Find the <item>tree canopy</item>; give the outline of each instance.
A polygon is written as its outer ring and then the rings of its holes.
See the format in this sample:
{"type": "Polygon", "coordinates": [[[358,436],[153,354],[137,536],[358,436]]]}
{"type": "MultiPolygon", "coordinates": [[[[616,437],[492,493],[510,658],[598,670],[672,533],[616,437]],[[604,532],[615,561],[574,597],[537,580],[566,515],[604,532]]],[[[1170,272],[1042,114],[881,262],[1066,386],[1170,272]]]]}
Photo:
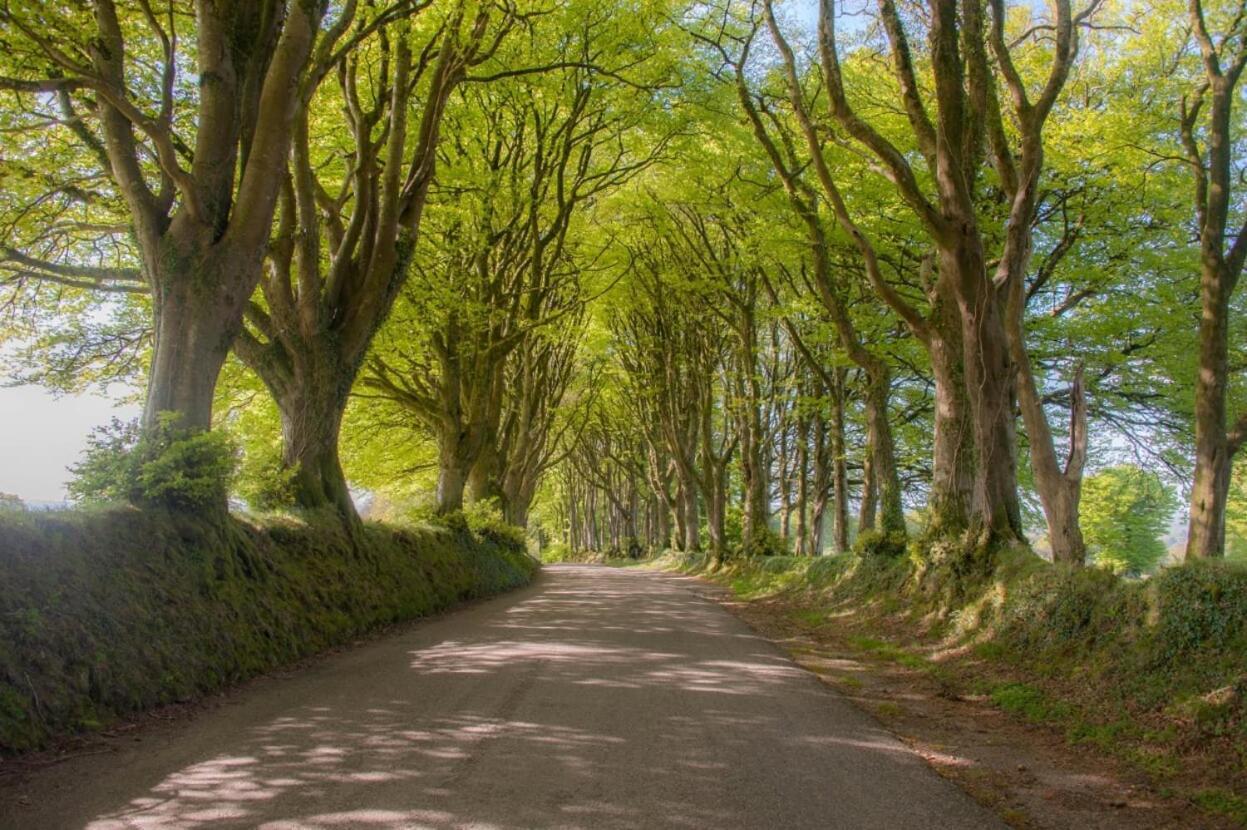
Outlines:
{"type": "Polygon", "coordinates": [[[1191,505],[1187,557],[1220,556],[1247,543],[1247,507],[1233,461],[1247,434],[1239,277],[1247,259],[1241,75],[1247,63],[1247,21],[1235,3],[958,0],[843,7],[832,0],[538,0],[288,0],[207,4],[176,0],[94,0],[80,4],[0,2],[0,352],[6,380],[68,391],[122,383],[146,403],[141,423],[96,437],[75,493],[164,504],[177,463],[228,486],[187,485],[197,506],[333,511],[351,529],[368,516],[450,513],[483,504],[536,538],[593,550],[708,549],[718,561],[737,554],[897,553],[911,545],[962,570],[989,567],[1001,546],[1030,545],[1071,567],[1093,562],[1138,576],[1156,567],[1179,498],[1191,505]]]}

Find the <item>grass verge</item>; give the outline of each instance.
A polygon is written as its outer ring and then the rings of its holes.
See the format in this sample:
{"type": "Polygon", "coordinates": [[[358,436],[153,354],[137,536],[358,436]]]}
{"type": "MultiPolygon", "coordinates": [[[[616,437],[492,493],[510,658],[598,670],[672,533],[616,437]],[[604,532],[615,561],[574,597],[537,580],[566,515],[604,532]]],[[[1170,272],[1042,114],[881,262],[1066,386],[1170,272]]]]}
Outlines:
{"type": "Polygon", "coordinates": [[[931,552],[914,548],[905,556],[739,559],[714,572],[704,557],[668,554],[658,562],[666,568],[710,576],[746,600],[781,599],[791,622],[807,629],[837,627],[837,641],[858,654],[930,674],[953,694],[985,699],[1018,720],[1056,730],[1068,744],[1112,755],[1151,781],[1158,791],[1177,793],[1201,809],[1247,825],[1247,568],[1233,563],[1197,563],[1170,568],[1148,581],[1129,581],[1095,568],[1077,570],[1049,565],[1025,550],[1001,550],[995,567],[984,575],[953,577],[931,552]]]}

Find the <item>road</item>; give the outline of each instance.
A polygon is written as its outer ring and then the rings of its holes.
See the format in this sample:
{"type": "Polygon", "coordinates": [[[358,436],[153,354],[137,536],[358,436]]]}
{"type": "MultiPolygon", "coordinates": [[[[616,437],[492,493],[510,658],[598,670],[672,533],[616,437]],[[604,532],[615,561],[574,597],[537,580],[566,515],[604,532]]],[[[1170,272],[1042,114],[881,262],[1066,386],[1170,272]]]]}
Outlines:
{"type": "Polygon", "coordinates": [[[147,730],[109,754],[72,759],[5,788],[0,801],[0,826],[18,828],[264,828],[268,830],[338,830],[342,828],[798,828],[998,828],[1001,822],[935,773],[895,738],[704,595],[708,588],[692,579],[666,574],[588,566],[553,566],[528,588],[436,618],[328,657],[295,672],[254,683],[191,719],[147,730]]]}

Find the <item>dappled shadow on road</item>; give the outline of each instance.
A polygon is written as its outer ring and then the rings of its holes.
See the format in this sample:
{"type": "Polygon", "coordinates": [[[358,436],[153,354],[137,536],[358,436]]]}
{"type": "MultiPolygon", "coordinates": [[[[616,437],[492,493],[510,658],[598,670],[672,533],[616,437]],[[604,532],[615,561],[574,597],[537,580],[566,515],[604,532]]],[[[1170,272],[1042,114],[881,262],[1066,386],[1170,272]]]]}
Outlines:
{"type": "MultiPolygon", "coordinates": [[[[312,830],[320,828],[583,827],[817,827],[979,826],[955,812],[933,817],[921,798],[948,799],[949,792],[913,755],[860,715],[817,716],[840,703],[826,695],[816,681],[711,603],[694,601],[676,579],[602,569],[558,568],[543,575],[544,588],[506,607],[491,606],[463,615],[462,636],[410,647],[400,641],[374,646],[376,657],[330,669],[341,676],[292,697],[292,706],[230,740],[222,752],[175,770],[119,809],[93,818],[90,830],[133,828],[263,827],[269,830],[312,830]],[[879,807],[879,787],[908,788],[914,807],[901,798],[879,807]]],[[[458,634],[451,618],[436,625],[458,634]]]]}

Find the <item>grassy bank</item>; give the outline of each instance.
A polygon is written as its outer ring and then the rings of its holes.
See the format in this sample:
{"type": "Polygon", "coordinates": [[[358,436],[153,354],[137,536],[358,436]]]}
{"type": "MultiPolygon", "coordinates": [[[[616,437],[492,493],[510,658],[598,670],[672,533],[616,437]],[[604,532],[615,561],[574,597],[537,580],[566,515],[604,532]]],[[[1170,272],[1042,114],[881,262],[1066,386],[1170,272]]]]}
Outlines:
{"type": "Polygon", "coordinates": [[[992,577],[954,584],[920,559],[846,556],[811,559],[784,557],[736,561],[712,574],[704,557],[669,554],[658,561],[665,567],[712,576],[743,599],[777,599],[793,622],[809,630],[836,630],[838,642],[863,655],[932,674],[953,693],[984,698],[1020,719],[1061,731],[1068,742],[1113,755],[1149,778],[1160,791],[1177,791],[1204,809],[1247,823],[1247,567],[1224,563],[1199,563],[1171,568],[1146,581],[1124,580],[1099,569],[1072,570],[1053,566],[1024,551],[1010,551],[992,577]]]}
{"type": "Polygon", "coordinates": [[[0,752],[11,753],[43,746],[54,736],[97,727],[117,717],[167,703],[188,700],[334,645],[381,626],[435,612],[461,600],[497,593],[530,581],[537,564],[515,544],[503,538],[437,528],[403,529],[368,524],[353,541],[333,521],[307,523],[293,519],[207,521],[186,515],[120,508],[100,511],[0,514],[0,752]]]}

